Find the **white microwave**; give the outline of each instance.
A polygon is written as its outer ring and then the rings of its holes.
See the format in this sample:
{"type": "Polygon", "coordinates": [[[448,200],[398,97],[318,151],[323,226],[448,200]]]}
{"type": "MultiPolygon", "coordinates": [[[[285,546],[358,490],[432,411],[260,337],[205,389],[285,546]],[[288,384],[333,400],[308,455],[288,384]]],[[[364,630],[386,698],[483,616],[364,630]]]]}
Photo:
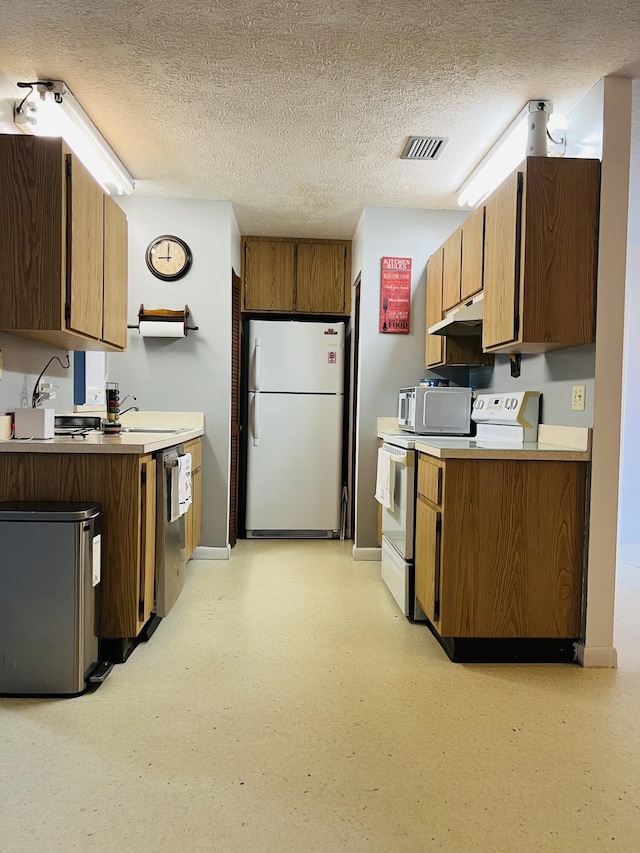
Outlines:
{"type": "Polygon", "coordinates": [[[403,430],[423,435],[462,435],[469,434],[472,399],[472,389],[467,387],[417,387],[400,389],[398,408],[398,427],[403,430]]]}

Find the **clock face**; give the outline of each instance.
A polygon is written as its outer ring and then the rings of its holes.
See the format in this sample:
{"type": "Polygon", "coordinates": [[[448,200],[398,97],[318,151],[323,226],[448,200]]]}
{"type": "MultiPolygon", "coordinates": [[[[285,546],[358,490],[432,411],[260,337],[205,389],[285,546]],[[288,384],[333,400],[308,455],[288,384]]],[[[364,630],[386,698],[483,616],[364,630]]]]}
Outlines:
{"type": "Polygon", "coordinates": [[[192,258],[190,250],[186,243],[178,237],[167,235],[163,235],[152,241],[146,251],[146,262],[149,269],[155,276],[163,280],[170,281],[177,280],[186,274],[191,266],[192,258]]]}

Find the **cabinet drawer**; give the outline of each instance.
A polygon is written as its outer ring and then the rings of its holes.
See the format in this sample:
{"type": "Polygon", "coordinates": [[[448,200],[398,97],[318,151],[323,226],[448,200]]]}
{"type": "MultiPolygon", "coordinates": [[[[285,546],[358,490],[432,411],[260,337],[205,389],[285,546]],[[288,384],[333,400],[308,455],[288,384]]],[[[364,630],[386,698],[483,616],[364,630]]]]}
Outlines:
{"type": "Polygon", "coordinates": [[[424,454],[420,454],[418,469],[418,493],[434,504],[440,506],[442,502],[442,495],[444,476],[444,464],[436,461],[424,454]]]}

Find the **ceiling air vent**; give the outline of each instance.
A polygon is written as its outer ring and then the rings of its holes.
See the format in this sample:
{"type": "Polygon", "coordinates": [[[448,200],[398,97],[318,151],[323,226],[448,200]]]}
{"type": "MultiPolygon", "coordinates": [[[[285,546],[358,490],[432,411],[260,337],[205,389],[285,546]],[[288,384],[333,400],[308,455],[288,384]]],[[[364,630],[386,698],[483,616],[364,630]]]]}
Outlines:
{"type": "Polygon", "coordinates": [[[437,159],[448,139],[446,138],[418,136],[412,136],[408,138],[400,159],[427,160],[433,160],[437,159]]]}

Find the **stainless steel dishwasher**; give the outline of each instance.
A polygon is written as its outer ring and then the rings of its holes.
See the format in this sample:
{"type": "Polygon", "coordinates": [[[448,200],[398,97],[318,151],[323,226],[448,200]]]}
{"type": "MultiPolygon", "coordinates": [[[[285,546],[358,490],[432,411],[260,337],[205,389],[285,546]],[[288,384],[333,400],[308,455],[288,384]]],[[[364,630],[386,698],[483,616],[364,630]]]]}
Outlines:
{"type": "Polygon", "coordinates": [[[155,614],[159,617],[165,617],[179,596],[184,585],[185,572],[184,519],[180,516],[179,499],[179,457],[184,454],[184,445],[176,445],[153,454],[156,460],[157,499],[156,506],[156,550],[155,573],[155,614]]]}

